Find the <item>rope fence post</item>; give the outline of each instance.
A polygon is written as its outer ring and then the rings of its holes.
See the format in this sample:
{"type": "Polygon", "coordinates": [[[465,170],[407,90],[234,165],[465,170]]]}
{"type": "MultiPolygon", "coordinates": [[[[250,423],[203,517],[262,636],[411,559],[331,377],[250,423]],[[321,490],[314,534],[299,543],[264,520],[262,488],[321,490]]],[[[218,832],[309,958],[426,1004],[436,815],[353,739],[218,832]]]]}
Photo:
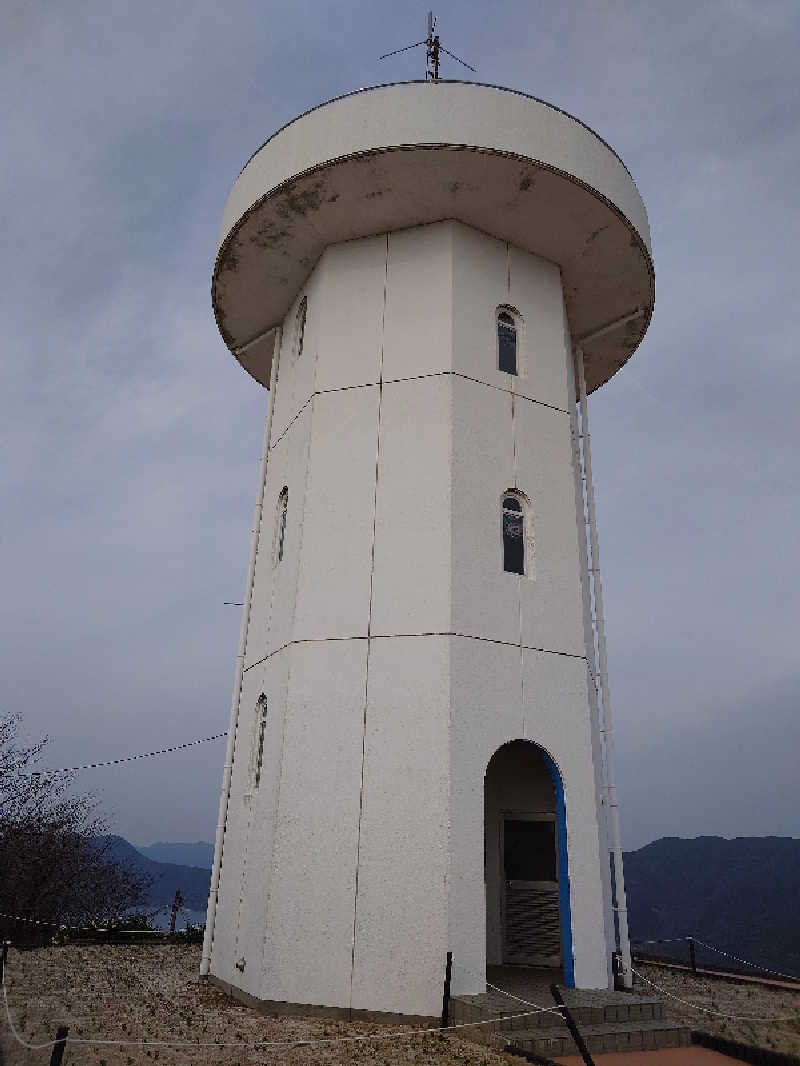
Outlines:
{"type": "Polygon", "coordinates": [[[688,936],[687,938],[689,949],[689,956],[691,969],[693,973],[697,974],[696,953],[694,936],[688,936]]]}
{"type": "Polygon", "coordinates": [[[450,994],[452,970],[452,952],[448,951],[446,957],[445,975],[443,989],[443,999],[441,1021],[441,1028],[447,1028],[450,1024],[450,994]]]}
{"type": "Polygon", "coordinates": [[[62,1066],[62,1062],[68,1034],[69,1030],[67,1026],[60,1026],[57,1030],[55,1042],[52,1049],[50,1061],[50,1066],[62,1066]]]}
{"type": "Polygon", "coordinates": [[[586,1066],[595,1066],[595,1065],[581,1034],[569,1010],[565,1004],[559,988],[557,984],[550,984],[550,991],[558,1007],[560,1013],[569,1030],[572,1037],[581,1055],[586,1066]]]}
{"type": "Polygon", "coordinates": [[[2,950],[0,953],[0,986],[4,985],[4,975],[10,941],[4,940],[2,944],[2,950]]]}
{"type": "Polygon", "coordinates": [[[621,952],[615,950],[612,954],[612,972],[615,991],[624,991],[626,986],[624,980],[624,972],[621,952]]]}

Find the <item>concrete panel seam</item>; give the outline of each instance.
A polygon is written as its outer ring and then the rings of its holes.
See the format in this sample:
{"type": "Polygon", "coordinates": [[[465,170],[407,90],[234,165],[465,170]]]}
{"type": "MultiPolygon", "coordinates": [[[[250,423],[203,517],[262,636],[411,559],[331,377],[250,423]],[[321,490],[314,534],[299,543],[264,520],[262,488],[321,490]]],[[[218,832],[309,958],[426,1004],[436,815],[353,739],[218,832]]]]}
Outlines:
{"type": "Polygon", "coordinates": [[[378,381],[369,382],[332,387],[316,390],[316,395],[326,394],[370,388],[379,388],[380,382],[378,381]]]}
{"type": "MultiPolygon", "coordinates": [[[[290,656],[288,664],[286,682],[284,693],[281,732],[281,744],[278,777],[273,814],[273,825],[272,840],[274,848],[281,811],[281,795],[283,778],[286,725],[288,716],[288,701],[291,684],[292,661],[290,656]]],[[[297,565],[295,573],[295,586],[290,631],[293,631],[296,613],[297,594],[302,556],[304,525],[310,466],[311,443],[313,434],[310,426],[306,445],[304,490],[300,515],[299,541],[297,551],[297,565]]],[[[270,929],[269,912],[274,879],[270,878],[265,909],[266,917],[259,972],[263,975],[263,962],[266,951],[267,937],[270,929]]],[[[313,394],[310,400],[312,405],[311,418],[313,425],[313,394]]],[[[273,597],[275,587],[273,581],[273,597]]]]}
{"type": "MultiPolygon", "coordinates": [[[[278,764],[277,784],[272,812],[272,831],[271,836],[273,857],[277,834],[280,811],[281,788],[283,780],[288,698],[290,689],[291,659],[287,668],[283,691],[282,708],[280,750],[278,764]]],[[[270,932],[270,909],[272,898],[274,879],[271,874],[268,880],[266,898],[264,904],[264,928],[261,945],[261,955],[259,963],[259,973],[263,980],[264,968],[264,961],[266,956],[268,939],[270,932]]]]}
{"type": "Polygon", "coordinates": [[[568,415],[568,410],[535,398],[516,393],[513,389],[487,382],[459,371],[447,370],[412,376],[407,378],[387,379],[384,384],[398,382],[409,381],[438,376],[448,376],[457,377],[476,384],[515,396],[520,399],[536,405],[541,406],[560,413],[568,415]]]}
{"type": "Polygon", "coordinates": [[[245,667],[246,672],[268,661],[274,657],[296,645],[357,640],[368,640],[367,636],[355,634],[346,636],[334,636],[315,638],[302,638],[292,639],[245,667]]]}
{"type": "MultiPolygon", "coordinates": [[[[525,714],[524,683],[523,619],[522,614],[522,590],[521,582],[517,582],[518,623],[519,643],[520,652],[519,657],[520,707],[522,714],[521,728],[523,737],[527,737],[527,730],[525,714]]],[[[514,487],[518,489],[518,460],[516,414],[516,394],[512,392],[511,397],[511,418],[512,456],[514,480],[514,487]]],[[[507,243],[507,273],[509,296],[511,280],[510,275],[510,251],[507,243]]],[[[528,565],[523,565],[525,577],[529,577],[528,568],[530,563],[528,560],[528,565]]],[[[528,522],[532,519],[529,513],[528,522]]]]}
{"type": "MultiPolygon", "coordinates": [[[[271,545],[268,563],[272,568],[273,572],[271,576],[269,588],[269,599],[266,619],[265,640],[269,640],[269,635],[272,631],[273,618],[276,599],[276,576],[274,572],[274,540],[271,545]]],[[[279,374],[285,339],[282,329],[276,357],[278,364],[273,388],[277,396],[278,373],[279,374]]],[[[267,444],[268,458],[271,451],[271,445],[268,439],[267,444]]],[[[272,428],[268,436],[271,436],[272,428]]],[[[303,412],[298,412],[298,416],[303,412]]],[[[245,665],[245,673],[247,668],[245,665]]]]}
{"type": "Polygon", "coordinates": [[[362,635],[294,639],[245,668],[245,672],[258,666],[296,645],[365,640],[370,641],[386,639],[412,639],[429,637],[469,639],[526,650],[584,661],[586,661],[586,655],[552,648],[524,644],[457,631],[421,631],[419,632],[405,632],[362,635]]]}
{"type": "MultiPolygon", "coordinates": [[[[220,803],[220,814],[215,844],[214,867],[212,872],[201,963],[201,975],[207,976],[210,965],[224,853],[224,846],[238,733],[241,698],[244,685],[244,662],[249,634],[253,590],[255,588],[259,543],[263,521],[263,502],[269,463],[269,445],[274,407],[274,392],[269,393],[259,474],[260,478],[254,522],[251,557],[248,569],[248,583],[245,596],[245,605],[240,631],[240,649],[236,661],[236,673],[238,685],[234,682],[235,694],[232,701],[231,719],[220,803]]],[[[283,330],[279,330],[273,357],[273,367],[271,381],[273,391],[276,384],[283,330]]]]}
{"type": "Polygon", "coordinates": [[[379,364],[379,385],[376,434],[376,452],[373,509],[372,538],[370,556],[370,577],[367,625],[367,643],[365,667],[364,704],[362,723],[362,740],[359,791],[359,803],[356,846],[356,864],[354,886],[349,1005],[352,1011],[352,1003],[355,965],[361,838],[363,812],[364,780],[369,689],[370,649],[370,640],[373,600],[375,552],[377,525],[377,506],[379,475],[382,406],[383,390],[383,370],[388,277],[389,233],[385,238],[385,264],[381,329],[381,342],[379,364]]]}
{"type": "Polygon", "coordinates": [[[404,377],[383,379],[379,382],[371,382],[314,390],[292,418],[281,433],[269,446],[270,451],[277,446],[292,426],[316,396],[324,395],[359,389],[378,388],[382,385],[392,384],[445,376],[456,377],[489,388],[515,396],[519,399],[569,416],[569,410],[516,392],[509,388],[484,381],[459,371],[443,370],[404,377]]]}
{"type": "Polygon", "coordinates": [[[274,443],[270,443],[269,450],[272,451],[284,437],[288,432],[291,427],[299,418],[305,410],[313,401],[314,397],[319,393],[312,391],[308,398],[292,417],[278,437],[276,437],[274,443]]]}

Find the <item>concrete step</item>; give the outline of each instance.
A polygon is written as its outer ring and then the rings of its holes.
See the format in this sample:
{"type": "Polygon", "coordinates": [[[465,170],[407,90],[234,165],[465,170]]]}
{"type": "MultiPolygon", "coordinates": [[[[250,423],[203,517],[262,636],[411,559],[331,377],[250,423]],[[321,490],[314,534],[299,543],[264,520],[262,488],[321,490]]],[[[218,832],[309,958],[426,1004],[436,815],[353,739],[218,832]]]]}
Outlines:
{"type": "MultiPolygon", "coordinates": [[[[691,1046],[690,1030],[681,1024],[660,1019],[623,1023],[577,1025],[590,1053],[652,1050],[691,1046]]],[[[547,1057],[573,1055],[578,1051],[567,1026],[563,1022],[560,1026],[546,1028],[536,1027],[508,1032],[499,1032],[494,1035],[493,1044],[513,1053],[515,1049],[534,1053],[547,1057]]]]}
{"type": "MultiPolygon", "coordinates": [[[[578,1026],[657,1021],[664,1018],[664,1005],[660,999],[648,997],[637,997],[627,993],[616,993],[605,990],[584,990],[562,989],[565,1001],[578,1026]]],[[[474,996],[455,997],[451,1002],[454,1022],[484,1021],[496,1017],[496,1024],[490,1027],[496,1031],[510,1031],[519,1029],[550,1028],[554,1025],[554,1013],[528,1014],[534,1009],[496,993],[487,993],[474,996]]],[[[543,1007],[554,1008],[553,1000],[549,993],[533,997],[522,997],[543,1007]]]]}

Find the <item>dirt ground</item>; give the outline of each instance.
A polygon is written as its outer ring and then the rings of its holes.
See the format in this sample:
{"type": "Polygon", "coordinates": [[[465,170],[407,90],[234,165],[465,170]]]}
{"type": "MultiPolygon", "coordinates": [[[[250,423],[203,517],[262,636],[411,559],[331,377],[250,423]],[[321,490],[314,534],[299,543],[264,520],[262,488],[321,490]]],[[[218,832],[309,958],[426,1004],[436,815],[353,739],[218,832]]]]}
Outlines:
{"type": "Polygon", "coordinates": [[[648,964],[636,964],[636,970],[656,987],[637,979],[635,992],[660,996],[665,1001],[667,1017],[684,1023],[692,1029],[700,1030],[740,1042],[800,1056],[800,990],[784,990],[755,985],[747,985],[718,978],[707,978],[648,964]],[[680,1000],[696,1005],[692,1008],[680,1000]]]}
{"type": "MultiPolygon", "coordinates": [[[[71,1038],[128,1041],[181,1041],[196,1045],[174,1048],[112,1044],[67,1044],[63,1066],[246,1066],[277,1063],[304,1066],[335,1063],[392,1066],[429,1063],[438,1066],[506,1066],[520,1061],[454,1036],[422,1035],[390,1036],[405,1026],[388,1026],[317,1019],[267,1016],[241,1005],[213,987],[199,983],[200,947],[192,945],[124,946],[69,946],[10,953],[5,978],[13,1023],[30,1045],[53,1040],[58,1025],[69,1025],[71,1038]],[[363,1042],[337,1042],[309,1047],[247,1047],[258,1040],[286,1042],[350,1037],[375,1033],[380,1039],[363,1042]]],[[[30,1052],[20,1047],[9,1031],[4,1008],[0,1003],[2,1044],[7,1066],[39,1066],[50,1063],[50,1048],[30,1052]]]]}
{"type": "MultiPolygon", "coordinates": [[[[6,973],[6,987],[13,1024],[28,1044],[51,1042],[59,1025],[69,1025],[71,1039],[115,1041],[111,1043],[67,1044],[63,1066],[224,1066],[348,1064],[463,1066],[505,1066],[522,1061],[478,1045],[463,1035],[395,1035],[402,1027],[317,1019],[267,1016],[242,1005],[197,979],[201,949],[194,945],[155,945],[123,947],[70,945],[26,952],[10,951],[6,973]],[[302,1040],[326,1040],[331,1042],[302,1047],[285,1046],[302,1040]],[[359,1042],[341,1039],[365,1035],[377,1038],[359,1042]],[[158,1046],[158,1041],[184,1043],[183,1047],[158,1046]],[[283,1046],[251,1046],[259,1042],[280,1042],[283,1046]]],[[[767,989],[673,972],[651,965],[641,965],[639,973],[671,994],[665,997],[669,1016],[694,1028],[765,1047],[800,1054],[800,991],[767,989]],[[757,1020],[733,1020],[689,1008],[670,995],[714,1011],[757,1020]],[[765,1021],[778,1017],[794,1021],[765,1021]]],[[[14,1040],[0,1004],[0,1036],[7,1066],[47,1066],[51,1049],[25,1050],[14,1040]]],[[[640,980],[636,991],[658,993],[640,980]]]]}

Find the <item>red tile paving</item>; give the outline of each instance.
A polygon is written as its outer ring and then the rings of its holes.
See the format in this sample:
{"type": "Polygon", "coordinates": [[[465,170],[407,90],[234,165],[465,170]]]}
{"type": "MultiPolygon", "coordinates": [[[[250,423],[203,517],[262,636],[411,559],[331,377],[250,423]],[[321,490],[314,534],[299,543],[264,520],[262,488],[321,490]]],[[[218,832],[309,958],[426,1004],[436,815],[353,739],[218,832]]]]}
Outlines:
{"type": "MultiPolygon", "coordinates": [[[[724,1066],[728,1064],[742,1065],[740,1060],[734,1059],[709,1049],[697,1046],[685,1048],[672,1048],[653,1051],[641,1051],[601,1054],[591,1054],[596,1066],[660,1066],[724,1066]]],[[[583,1066],[583,1059],[578,1055],[558,1058],[552,1060],[564,1066],[583,1066]]]]}

